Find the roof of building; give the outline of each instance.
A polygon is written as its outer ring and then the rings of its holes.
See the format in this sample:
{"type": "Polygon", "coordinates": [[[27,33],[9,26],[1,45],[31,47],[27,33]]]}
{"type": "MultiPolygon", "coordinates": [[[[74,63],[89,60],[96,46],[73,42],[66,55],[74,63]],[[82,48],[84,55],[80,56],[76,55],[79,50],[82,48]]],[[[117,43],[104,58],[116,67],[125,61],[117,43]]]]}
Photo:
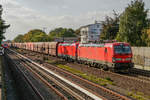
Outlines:
{"type": "Polygon", "coordinates": [[[94,21],[96,22],[94,24],[90,24],[83,26],[82,25],[79,29],[91,26],[97,24],[101,24],[101,22],[94,21]]]}

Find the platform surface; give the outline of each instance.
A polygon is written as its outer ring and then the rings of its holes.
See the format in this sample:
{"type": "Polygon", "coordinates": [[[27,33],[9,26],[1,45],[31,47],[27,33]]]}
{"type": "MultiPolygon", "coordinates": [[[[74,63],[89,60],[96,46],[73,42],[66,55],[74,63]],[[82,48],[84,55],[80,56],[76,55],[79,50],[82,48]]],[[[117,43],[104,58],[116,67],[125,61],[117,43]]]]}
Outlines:
{"type": "Polygon", "coordinates": [[[150,71],[150,67],[146,66],[137,65],[133,66],[138,69],[141,69],[150,71]]]}

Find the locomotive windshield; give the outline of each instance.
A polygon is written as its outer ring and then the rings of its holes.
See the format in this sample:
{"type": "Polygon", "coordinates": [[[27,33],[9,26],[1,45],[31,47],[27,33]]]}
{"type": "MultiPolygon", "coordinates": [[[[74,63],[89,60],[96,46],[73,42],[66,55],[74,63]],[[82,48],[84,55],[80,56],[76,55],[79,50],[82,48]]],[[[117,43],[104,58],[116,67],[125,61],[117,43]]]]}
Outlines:
{"type": "Polygon", "coordinates": [[[4,44],[4,46],[9,46],[6,44],[4,44]]]}
{"type": "Polygon", "coordinates": [[[114,50],[116,54],[127,54],[131,53],[131,49],[130,46],[122,45],[116,45],[115,47],[114,45],[114,50]]]}

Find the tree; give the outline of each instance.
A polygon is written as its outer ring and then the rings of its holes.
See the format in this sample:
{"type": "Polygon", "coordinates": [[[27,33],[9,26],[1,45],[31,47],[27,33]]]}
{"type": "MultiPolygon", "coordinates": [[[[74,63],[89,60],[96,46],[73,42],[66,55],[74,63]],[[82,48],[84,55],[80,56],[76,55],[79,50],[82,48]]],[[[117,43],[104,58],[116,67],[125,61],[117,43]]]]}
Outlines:
{"type": "Polygon", "coordinates": [[[75,34],[78,36],[80,36],[80,28],[75,30],[75,34]]]}
{"type": "Polygon", "coordinates": [[[150,46],[150,26],[149,28],[143,29],[142,39],[143,43],[146,43],[143,45],[150,46]]]}
{"type": "Polygon", "coordinates": [[[23,35],[19,35],[12,41],[17,42],[24,42],[23,39],[24,36],[23,35]]]}
{"type": "Polygon", "coordinates": [[[58,28],[57,28],[49,32],[49,38],[52,40],[54,40],[54,38],[58,38],[63,37],[61,38],[66,37],[76,37],[75,33],[74,35],[75,31],[73,29],[69,28],[70,29],[64,28],[60,28],[62,27],[58,28]]]}
{"type": "Polygon", "coordinates": [[[106,40],[111,40],[115,39],[119,29],[119,16],[114,10],[113,16],[114,14],[114,18],[107,16],[105,17],[105,21],[102,21],[102,29],[101,33],[100,38],[106,40]]]}
{"type": "Polygon", "coordinates": [[[46,33],[39,29],[33,29],[35,30],[31,30],[23,36],[23,41],[26,42],[44,42],[48,41],[48,37],[46,33]]]}
{"type": "Polygon", "coordinates": [[[31,40],[31,42],[47,42],[48,41],[48,37],[47,34],[43,33],[38,34],[34,35],[34,36],[31,40]]]}
{"type": "Polygon", "coordinates": [[[10,25],[6,25],[4,20],[2,18],[2,14],[3,8],[2,10],[2,5],[0,5],[0,45],[3,39],[5,39],[4,34],[7,28],[11,26],[10,25]]]}
{"type": "Polygon", "coordinates": [[[147,28],[147,16],[148,10],[145,10],[144,7],[145,4],[144,3],[142,0],[134,0],[136,1],[131,1],[131,4],[129,5],[128,6],[122,14],[120,18],[119,32],[118,33],[116,39],[119,41],[129,42],[130,44],[134,46],[138,46],[145,45],[145,44],[142,39],[142,31],[146,26],[147,28]]]}
{"type": "Polygon", "coordinates": [[[45,42],[49,41],[48,35],[46,33],[39,29],[35,29],[31,30],[27,33],[23,35],[18,35],[14,40],[14,42],[45,42]]]}

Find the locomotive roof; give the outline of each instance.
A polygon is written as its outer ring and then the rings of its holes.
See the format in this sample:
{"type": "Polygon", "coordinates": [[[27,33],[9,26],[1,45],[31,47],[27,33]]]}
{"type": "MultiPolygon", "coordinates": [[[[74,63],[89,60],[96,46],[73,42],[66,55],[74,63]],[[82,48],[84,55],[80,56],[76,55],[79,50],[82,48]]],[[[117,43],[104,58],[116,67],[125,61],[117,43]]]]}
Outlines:
{"type": "MultiPolygon", "coordinates": [[[[109,46],[112,47],[114,45],[124,44],[129,45],[128,43],[120,42],[115,42],[113,43],[107,43],[95,44],[91,43],[87,44],[79,44],[80,47],[105,47],[109,46]]],[[[76,43],[62,43],[58,45],[65,46],[75,46],[76,43]]]]}
{"type": "Polygon", "coordinates": [[[61,43],[58,45],[65,46],[75,46],[75,43],[61,43]]]}
{"type": "Polygon", "coordinates": [[[88,47],[104,47],[106,45],[104,44],[79,44],[79,46],[80,46],[83,47],[81,46],[88,47]]]}
{"type": "Polygon", "coordinates": [[[114,45],[123,44],[127,44],[128,46],[128,43],[120,42],[116,42],[112,43],[108,43],[96,44],[91,44],[93,43],[89,44],[79,44],[79,46],[90,47],[105,47],[109,46],[112,47],[114,45]]]}
{"type": "Polygon", "coordinates": [[[121,42],[114,42],[113,45],[115,45],[124,44],[129,45],[129,43],[121,42]]]}

